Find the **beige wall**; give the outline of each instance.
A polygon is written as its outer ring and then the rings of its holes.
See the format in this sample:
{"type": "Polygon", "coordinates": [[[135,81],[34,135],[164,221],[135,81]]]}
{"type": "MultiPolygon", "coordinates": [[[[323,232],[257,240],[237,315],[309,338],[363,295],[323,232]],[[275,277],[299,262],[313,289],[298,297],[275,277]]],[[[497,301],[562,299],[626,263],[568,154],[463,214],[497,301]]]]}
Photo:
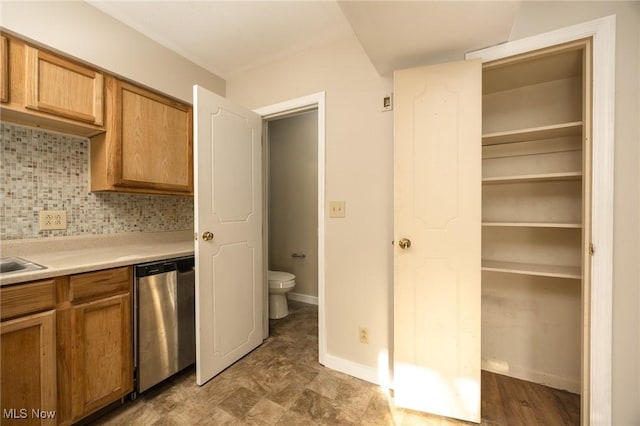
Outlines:
{"type": "Polygon", "coordinates": [[[325,307],[327,314],[327,342],[329,354],[371,367],[377,367],[379,353],[388,351],[391,301],[393,204],[392,191],[392,162],[393,156],[392,113],[381,113],[382,97],[392,89],[392,80],[380,78],[354,36],[301,53],[278,62],[227,78],[227,95],[230,100],[252,108],[268,105],[321,91],[326,91],[326,200],[346,200],[346,219],[326,219],[326,264],[325,307]],[[370,342],[367,346],[358,342],[358,326],[369,328],[370,342]]]}
{"type": "Polygon", "coordinates": [[[640,131],[638,116],[640,97],[639,77],[640,73],[640,2],[522,2],[512,33],[512,40],[613,14],[617,14],[616,56],[615,151],[614,222],[613,345],[613,424],[618,425],[640,424],[640,331],[640,213],[639,190],[640,131]]]}
{"type": "Polygon", "coordinates": [[[318,115],[316,110],[302,114],[272,121],[268,123],[269,165],[269,269],[290,272],[296,276],[296,285],[292,293],[316,297],[318,293],[318,197],[318,157],[317,153],[318,141],[318,115]],[[306,254],[306,258],[295,258],[291,256],[293,252],[306,254]]]}
{"type": "Polygon", "coordinates": [[[224,96],[225,92],[225,81],[221,78],[164,47],[154,42],[145,36],[102,12],[83,1],[51,1],[47,2],[3,1],[1,5],[0,24],[6,30],[94,65],[98,67],[155,89],[190,103],[192,99],[193,84],[198,84],[224,96]]]}

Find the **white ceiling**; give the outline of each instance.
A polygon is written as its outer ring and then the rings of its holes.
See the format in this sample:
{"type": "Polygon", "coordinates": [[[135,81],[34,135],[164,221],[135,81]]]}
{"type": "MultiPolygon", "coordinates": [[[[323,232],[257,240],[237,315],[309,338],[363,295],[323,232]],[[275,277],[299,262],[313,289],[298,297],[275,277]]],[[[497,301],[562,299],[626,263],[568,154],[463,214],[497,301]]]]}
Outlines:
{"type": "Polygon", "coordinates": [[[423,64],[450,60],[453,53],[457,53],[461,60],[464,53],[507,41],[509,37],[520,2],[516,1],[466,1],[339,1],[341,9],[349,21],[363,48],[380,74],[385,76],[395,70],[423,64]]]}
{"type": "Polygon", "coordinates": [[[393,70],[436,60],[445,53],[464,52],[507,41],[519,3],[518,1],[336,1],[332,0],[314,1],[115,1],[86,0],[92,5],[206,69],[224,78],[309,48],[355,34],[373,64],[381,75],[387,75],[393,70]]]}

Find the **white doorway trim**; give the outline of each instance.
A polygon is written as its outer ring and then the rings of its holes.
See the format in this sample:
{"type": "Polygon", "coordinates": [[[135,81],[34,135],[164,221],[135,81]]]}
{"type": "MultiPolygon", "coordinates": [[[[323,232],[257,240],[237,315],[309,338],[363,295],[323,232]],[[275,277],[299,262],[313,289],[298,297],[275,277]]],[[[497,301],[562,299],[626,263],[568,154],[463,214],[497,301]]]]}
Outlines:
{"type": "Polygon", "coordinates": [[[317,151],[318,171],[318,328],[319,350],[319,362],[324,365],[327,352],[326,348],[325,305],[325,230],[325,92],[319,92],[310,95],[255,109],[256,113],[262,117],[263,121],[272,119],[298,112],[302,112],[308,110],[317,109],[318,119],[317,151]]]}
{"type": "Polygon", "coordinates": [[[587,400],[582,402],[588,411],[583,411],[585,424],[612,424],[612,299],[613,277],[612,273],[613,249],[613,182],[615,80],[615,41],[616,19],[614,15],[473,52],[467,54],[466,59],[479,58],[486,62],[585,38],[593,37],[593,70],[592,159],[592,241],[598,252],[592,257],[590,298],[586,303],[590,306],[589,353],[585,354],[590,361],[588,372],[587,400]]]}

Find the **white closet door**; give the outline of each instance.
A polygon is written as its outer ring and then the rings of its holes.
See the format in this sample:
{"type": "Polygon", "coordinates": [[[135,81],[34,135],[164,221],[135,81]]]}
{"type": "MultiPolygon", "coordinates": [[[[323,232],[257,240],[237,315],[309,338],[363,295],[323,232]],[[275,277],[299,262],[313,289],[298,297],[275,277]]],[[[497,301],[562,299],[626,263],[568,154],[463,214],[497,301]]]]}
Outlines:
{"type": "Polygon", "coordinates": [[[258,115],[198,86],[194,86],[195,119],[194,124],[195,231],[198,238],[195,245],[196,265],[196,367],[197,383],[201,385],[262,343],[263,289],[262,248],[262,188],[261,119],[258,115]]]}
{"type": "Polygon", "coordinates": [[[394,121],[395,168],[394,247],[394,371],[395,401],[397,406],[480,423],[481,296],[481,62],[476,60],[444,64],[397,71],[394,77],[395,116],[394,121]]]}

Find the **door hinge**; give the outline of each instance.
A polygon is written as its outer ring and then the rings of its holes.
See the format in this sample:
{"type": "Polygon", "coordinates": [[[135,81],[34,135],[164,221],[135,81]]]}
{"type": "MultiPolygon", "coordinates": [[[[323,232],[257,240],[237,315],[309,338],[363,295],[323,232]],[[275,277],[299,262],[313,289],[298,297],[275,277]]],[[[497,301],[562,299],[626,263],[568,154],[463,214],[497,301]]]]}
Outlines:
{"type": "Polygon", "coordinates": [[[592,257],[593,256],[595,252],[595,248],[593,243],[590,243],[589,248],[589,253],[592,257]]]}

